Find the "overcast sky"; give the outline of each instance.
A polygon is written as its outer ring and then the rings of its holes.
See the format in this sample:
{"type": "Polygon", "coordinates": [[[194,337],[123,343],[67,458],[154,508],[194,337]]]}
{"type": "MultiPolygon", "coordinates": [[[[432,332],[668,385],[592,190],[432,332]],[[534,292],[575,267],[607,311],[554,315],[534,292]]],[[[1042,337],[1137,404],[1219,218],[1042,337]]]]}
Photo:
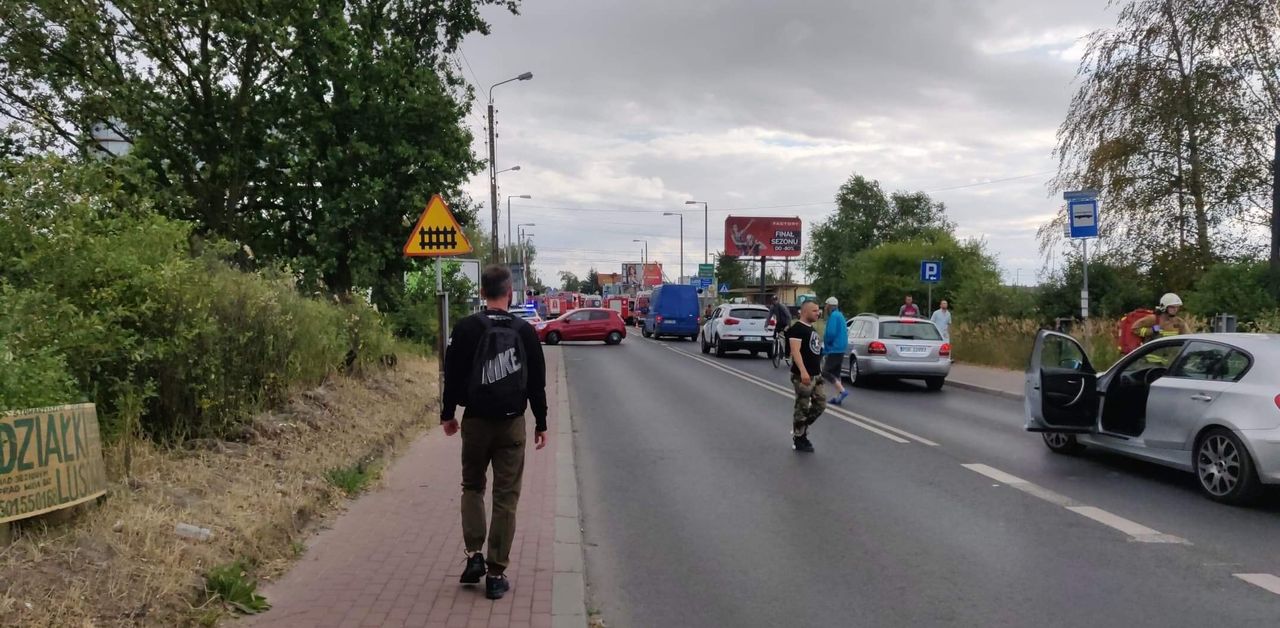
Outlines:
{"type": "MultiPolygon", "coordinates": [[[[710,202],[710,252],[723,248],[723,220],[728,214],[800,216],[808,229],[832,213],[836,189],[854,172],[880,181],[887,190],[924,190],[945,204],[962,237],[984,237],[1010,281],[1030,282],[1041,266],[1034,231],[1061,206],[1045,187],[1056,166],[1051,156],[1056,131],[1072,95],[1083,35],[1114,21],[1103,0],[799,0],[792,2],[732,0],[529,0],[518,16],[491,10],[492,35],[470,37],[463,45],[466,77],[482,87],[472,121],[478,154],[485,155],[483,115],[487,86],[530,70],[535,79],[496,88],[498,169],[520,164],[522,171],[500,174],[501,237],[506,240],[506,195],[529,194],[533,200],[513,199],[514,223],[529,223],[540,252],[536,269],[550,284],[558,270],[617,272],[621,261],[639,261],[643,246],[631,240],[648,239],[650,260],[662,262],[672,281],[679,273],[679,220],[662,212],[684,212],[685,272],[692,275],[703,258],[703,211],[685,200],[710,202]]],[[[488,205],[488,174],[480,174],[468,186],[469,194],[488,205]]]]}

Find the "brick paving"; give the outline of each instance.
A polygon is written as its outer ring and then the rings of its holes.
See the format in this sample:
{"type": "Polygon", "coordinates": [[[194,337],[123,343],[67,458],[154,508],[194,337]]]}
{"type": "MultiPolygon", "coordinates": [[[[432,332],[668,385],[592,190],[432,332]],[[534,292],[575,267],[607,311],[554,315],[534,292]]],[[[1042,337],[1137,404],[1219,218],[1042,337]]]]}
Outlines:
{"type": "MultiPolygon", "coordinates": [[[[536,451],[530,438],[510,568],[507,572],[513,587],[505,598],[496,602],[485,599],[483,585],[465,588],[457,583],[465,560],[459,511],[461,487],[460,436],[447,437],[437,428],[420,438],[388,469],[380,487],[352,502],[330,527],[313,538],[303,556],[284,577],[263,587],[272,610],[245,621],[249,626],[292,627],[465,627],[526,628],[551,626],[556,490],[555,458],[558,447],[571,447],[557,434],[556,417],[563,374],[558,351],[547,351],[550,443],[541,451],[536,451]]],[[[530,437],[533,433],[531,416],[527,416],[530,437]]]]}

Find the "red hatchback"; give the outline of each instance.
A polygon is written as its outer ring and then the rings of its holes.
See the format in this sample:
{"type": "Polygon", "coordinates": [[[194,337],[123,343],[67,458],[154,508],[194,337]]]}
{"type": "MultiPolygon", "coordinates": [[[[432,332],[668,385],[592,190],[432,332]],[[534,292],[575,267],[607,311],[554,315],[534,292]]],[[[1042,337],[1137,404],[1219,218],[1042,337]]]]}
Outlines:
{"type": "Polygon", "coordinates": [[[604,308],[580,308],[567,313],[555,319],[536,324],[535,328],[541,341],[549,345],[554,345],[562,341],[603,341],[607,344],[619,344],[626,336],[626,327],[617,311],[604,308]]]}

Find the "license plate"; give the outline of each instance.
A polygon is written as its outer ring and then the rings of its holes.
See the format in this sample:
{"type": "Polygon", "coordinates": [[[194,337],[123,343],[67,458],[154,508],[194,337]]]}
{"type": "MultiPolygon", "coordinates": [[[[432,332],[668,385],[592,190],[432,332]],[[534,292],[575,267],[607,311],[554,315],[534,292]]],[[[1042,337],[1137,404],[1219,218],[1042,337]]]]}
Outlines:
{"type": "Polygon", "coordinates": [[[762,338],[760,337],[753,336],[749,337],[745,337],[744,340],[751,342],[757,342],[762,340],[762,338]]]}
{"type": "Polygon", "coordinates": [[[929,347],[925,346],[903,346],[898,348],[899,354],[905,356],[925,356],[929,354],[929,347]]]}

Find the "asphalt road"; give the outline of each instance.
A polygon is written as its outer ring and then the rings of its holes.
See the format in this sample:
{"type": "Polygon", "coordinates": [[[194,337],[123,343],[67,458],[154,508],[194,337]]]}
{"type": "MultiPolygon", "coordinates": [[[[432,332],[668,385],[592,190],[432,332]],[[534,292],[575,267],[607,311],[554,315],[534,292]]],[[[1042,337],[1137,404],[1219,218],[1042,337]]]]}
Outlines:
{"type": "Polygon", "coordinates": [[[632,334],[621,346],[571,345],[565,348],[583,516],[589,603],[612,626],[1280,626],[1280,588],[1269,592],[1269,574],[1280,573],[1280,499],[1247,509],[1222,506],[1200,497],[1190,476],[1098,453],[1067,458],[1049,453],[1035,435],[1023,433],[1020,403],[951,388],[933,394],[910,382],[879,389],[854,389],[843,412],[827,412],[811,430],[816,454],[794,453],[790,441],[791,391],[786,372],[759,358],[702,356],[695,342],[647,340],[632,334]]]}

